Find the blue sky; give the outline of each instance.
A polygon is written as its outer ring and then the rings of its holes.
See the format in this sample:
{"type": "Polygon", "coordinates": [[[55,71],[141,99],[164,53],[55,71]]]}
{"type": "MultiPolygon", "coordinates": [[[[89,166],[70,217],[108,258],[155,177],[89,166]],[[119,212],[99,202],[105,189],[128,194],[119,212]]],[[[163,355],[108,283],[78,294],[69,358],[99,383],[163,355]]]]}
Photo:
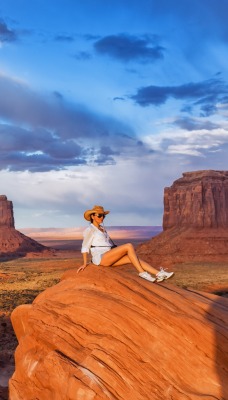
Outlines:
{"type": "Polygon", "coordinates": [[[95,204],[101,204],[111,212],[106,224],[119,225],[161,225],[163,212],[163,191],[165,186],[169,186],[185,172],[204,169],[227,170],[228,130],[228,73],[227,62],[228,26],[227,22],[228,6],[227,0],[98,0],[32,0],[8,0],[0,2],[0,169],[1,193],[13,201],[16,227],[68,227],[84,225],[82,213],[95,204]]]}

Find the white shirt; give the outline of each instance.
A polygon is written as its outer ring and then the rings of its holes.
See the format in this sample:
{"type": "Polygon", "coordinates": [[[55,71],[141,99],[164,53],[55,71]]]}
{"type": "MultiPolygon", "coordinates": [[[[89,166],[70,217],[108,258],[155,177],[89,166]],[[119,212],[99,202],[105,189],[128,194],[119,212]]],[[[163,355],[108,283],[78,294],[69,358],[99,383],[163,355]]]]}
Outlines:
{"type": "Polygon", "coordinates": [[[83,237],[84,237],[82,244],[81,253],[88,253],[91,251],[92,258],[92,262],[96,265],[99,265],[101,261],[102,255],[111,249],[112,243],[111,245],[110,239],[107,232],[105,231],[103,232],[98,229],[95,225],[91,223],[88,228],[87,227],[83,233],[83,237]],[[96,247],[90,247],[92,246],[98,246],[96,247]]]}

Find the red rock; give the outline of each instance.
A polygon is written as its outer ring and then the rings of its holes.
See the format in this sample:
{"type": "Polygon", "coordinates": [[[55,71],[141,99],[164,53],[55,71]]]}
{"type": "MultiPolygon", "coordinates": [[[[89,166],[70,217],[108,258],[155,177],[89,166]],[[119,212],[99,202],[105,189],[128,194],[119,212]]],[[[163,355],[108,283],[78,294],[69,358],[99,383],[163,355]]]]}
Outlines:
{"type": "Polygon", "coordinates": [[[137,251],[140,256],[150,262],[155,266],[164,265],[164,266],[186,262],[222,262],[227,261],[228,257],[228,171],[209,171],[185,172],[182,178],[175,181],[171,187],[164,189],[164,201],[163,232],[138,247],[137,251]]]}
{"type": "Polygon", "coordinates": [[[14,229],[14,222],[13,209],[13,205],[11,201],[8,201],[6,196],[4,195],[0,195],[0,227],[13,227],[14,229]]]}
{"type": "Polygon", "coordinates": [[[0,400],[8,400],[8,382],[13,373],[15,368],[14,361],[14,350],[17,344],[17,343],[8,313],[2,312],[0,310],[0,400]]]}
{"type": "Polygon", "coordinates": [[[32,239],[26,236],[14,228],[14,224],[13,205],[11,201],[8,201],[6,195],[1,195],[0,198],[0,256],[6,256],[4,257],[15,256],[23,256],[30,252],[37,252],[35,253],[44,252],[51,252],[51,250],[32,239]]]}
{"type": "Polygon", "coordinates": [[[201,262],[205,263],[216,262],[227,262],[228,258],[228,234],[227,230],[215,229],[203,229],[201,230],[181,228],[173,228],[163,232],[150,240],[142,244],[137,247],[137,254],[143,259],[149,262],[155,267],[164,266],[166,267],[181,263],[192,263],[201,262]]]}
{"type": "Polygon", "coordinates": [[[163,228],[165,230],[176,227],[212,228],[228,228],[228,171],[208,171],[204,171],[188,172],[183,174],[183,177],[175,181],[171,187],[164,190],[164,205],[163,228]]]}
{"type": "Polygon", "coordinates": [[[46,290],[36,298],[32,305],[26,305],[16,308],[12,314],[12,322],[19,341],[15,356],[16,362],[16,369],[9,386],[10,400],[24,399],[59,400],[103,400],[107,399],[122,400],[178,400],[215,399],[224,400],[228,398],[227,376],[228,370],[228,361],[227,357],[228,345],[227,333],[228,301],[217,296],[185,290],[173,286],[169,283],[153,284],[140,279],[135,272],[123,267],[118,269],[95,267],[89,267],[82,273],[78,274],[74,271],[68,271],[59,284],[46,290]]]}

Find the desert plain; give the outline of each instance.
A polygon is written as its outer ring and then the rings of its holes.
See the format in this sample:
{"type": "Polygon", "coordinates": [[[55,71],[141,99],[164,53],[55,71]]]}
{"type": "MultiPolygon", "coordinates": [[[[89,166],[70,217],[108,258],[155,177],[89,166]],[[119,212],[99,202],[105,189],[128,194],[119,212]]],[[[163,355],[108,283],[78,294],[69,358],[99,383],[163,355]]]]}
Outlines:
{"type": "MultiPolygon", "coordinates": [[[[80,240],[53,240],[49,241],[45,238],[41,243],[45,245],[51,245],[54,249],[53,254],[49,257],[43,254],[29,254],[25,257],[12,259],[1,259],[0,262],[0,373],[0,400],[6,400],[8,397],[8,381],[14,370],[14,352],[18,344],[11,324],[10,317],[11,312],[18,306],[22,304],[32,303],[38,294],[47,288],[54,285],[59,282],[61,277],[65,271],[78,268],[81,264],[82,260],[80,250],[80,240]]],[[[228,297],[228,274],[227,263],[185,263],[173,265],[171,269],[175,272],[174,277],[167,284],[174,285],[190,290],[203,291],[216,294],[220,296],[228,297]]],[[[129,275],[136,273],[131,265],[125,265],[127,266],[117,267],[129,271],[129,275]]],[[[140,238],[133,238],[132,241],[136,249],[140,242],[140,238]]],[[[126,239],[116,239],[117,245],[126,242],[126,239]]]]}

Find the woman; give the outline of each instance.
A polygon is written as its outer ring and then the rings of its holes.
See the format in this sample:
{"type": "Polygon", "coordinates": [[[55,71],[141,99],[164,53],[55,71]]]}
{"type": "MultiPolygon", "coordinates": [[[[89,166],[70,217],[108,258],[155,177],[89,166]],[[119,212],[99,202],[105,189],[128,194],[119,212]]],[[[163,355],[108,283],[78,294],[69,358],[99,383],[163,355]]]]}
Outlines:
{"type": "Polygon", "coordinates": [[[173,272],[168,273],[162,268],[158,271],[146,262],[138,258],[134,249],[133,245],[129,243],[118,246],[119,247],[112,248],[113,244],[106,231],[101,224],[109,211],[105,211],[103,207],[95,205],[92,210],[85,211],[84,216],[86,220],[91,222],[88,228],[83,233],[84,238],[81,251],[83,255],[83,265],[76,271],[78,272],[83,271],[90,262],[87,262],[88,253],[91,252],[92,258],[92,263],[96,265],[107,266],[118,266],[131,263],[138,271],[140,277],[152,282],[160,282],[173,276],[173,272]],[[153,274],[157,277],[153,277],[149,274],[153,274]]]}

